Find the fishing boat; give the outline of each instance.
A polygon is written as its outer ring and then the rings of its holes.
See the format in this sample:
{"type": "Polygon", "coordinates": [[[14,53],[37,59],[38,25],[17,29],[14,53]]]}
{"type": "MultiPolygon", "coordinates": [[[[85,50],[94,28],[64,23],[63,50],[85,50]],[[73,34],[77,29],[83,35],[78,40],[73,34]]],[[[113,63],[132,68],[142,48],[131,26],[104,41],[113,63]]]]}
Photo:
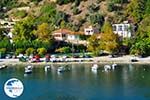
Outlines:
{"type": "Polygon", "coordinates": [[[57,69],[57,72],[62,72],[69,71],[71,69],[66,65],[67,66],[62,66],[57,69]]]}
{"type": "Polygon", "coordinates": [[[94,64],[91,69],[93,71],[97,71],[98,69],[98,65],[96,64],[94,64]]]}
{"type": "Polygon", "coordinates": [[[109,65],[104,65],[104,71],[108,72],[106,71],[111,70],[111,66],[109,65]]]}
{"type": "Polygon", "coordinates": [[[115,67],[117,67],[117,64],[115,62],[113,65],[112,63],[112,68],[114,71],[115,67]]]}
{"type": "Polygon", "coordinates": [[[44,68],[45,72],[46,72],[52,68],[48,65],[47,64],[44,68]]]}
{"type": "Polygon", "coordinates": [[[32,70],[33,66],[31,65],[29,65],[25,67],[25,74],[31,74],[32,72],[32,70]]]}
{"type": "Polygon", "coordinates": [[[7,68],[7,66],[3,64],[4,65],[0,65],[0,70],[6,68],[7,68]]]}
{"type": "Polygon", "coordinates": [[[57,70],[57,72],[64,72],[65,70],[65,68],[63,67],[59,67],[57,70]]]}

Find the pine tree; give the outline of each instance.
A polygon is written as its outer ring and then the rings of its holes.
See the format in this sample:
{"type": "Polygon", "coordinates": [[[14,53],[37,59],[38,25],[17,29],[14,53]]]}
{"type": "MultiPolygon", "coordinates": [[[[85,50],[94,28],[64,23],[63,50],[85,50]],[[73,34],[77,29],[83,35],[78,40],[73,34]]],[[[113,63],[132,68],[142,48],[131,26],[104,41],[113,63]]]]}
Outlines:
{"type": "Polygon", "coordinates": [[[128,4],[127,8],[126,13],[129,17],[133,19],[135,23],[137,23],[141,21],[143,17],[145,8],[145,3],[146,5],[145,0],[133,0],[128,4]]]}

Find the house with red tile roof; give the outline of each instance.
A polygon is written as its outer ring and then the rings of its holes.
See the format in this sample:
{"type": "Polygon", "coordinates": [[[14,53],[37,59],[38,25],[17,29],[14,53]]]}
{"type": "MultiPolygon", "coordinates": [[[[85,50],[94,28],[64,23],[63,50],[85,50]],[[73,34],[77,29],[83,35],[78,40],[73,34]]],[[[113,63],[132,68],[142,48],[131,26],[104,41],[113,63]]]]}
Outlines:
{"type": "Polygon", "coordinates": [[[84,34],[87,35],[91,35],[99,33],[99,30],[97,28],[90,26],[86,28],[84,28],[84,34]]]}
{"type": "Polygon", "coordinates": [[[80,32],[74,32],[67,29],[60,29],[55,31],[54,30],[53,35],[55,40],[62,41],[70,41],[79,40],[79,35],[84,33],[80,32]]]}

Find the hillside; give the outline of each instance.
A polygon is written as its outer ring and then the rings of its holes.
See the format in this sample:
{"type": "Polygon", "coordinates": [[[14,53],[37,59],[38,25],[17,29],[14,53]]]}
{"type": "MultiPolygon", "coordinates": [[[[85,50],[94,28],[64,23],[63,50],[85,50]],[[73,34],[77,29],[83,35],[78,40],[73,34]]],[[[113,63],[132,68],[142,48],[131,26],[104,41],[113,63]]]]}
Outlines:
{"type": "MultiPolygon", "coordinates": [[[[46,13],[51,15],[52,15],[50,11],[53,9],[53,10],[57,10],[54,13],[60,12],[64,14],[61,15],[61,14],[58,16],[63,18],[63,17],[67,16],[67,18],[63,19],[60,18],[61,21],[57,23],[57,21],[54,21],[54,24],[58,24],[55,26],[60,27],[66,27],[71,28],[71,29],[76,31],[83,30],[84,27],[87,27],[91,25],[101,28],[105,18],[109,18],[111,21],[116,23],[120,22],[124,20],[123,15],[125,11],[126,5],[129,3],[121,3],[123,4],[118,3],[114,3],[113,4],[111,0],[69,0],[62,0],[62,3],[61,0],[18,0],[12,0],[14,1],[10,1],[12,5],[11,5],[8,3],[1,5],[4,7],[1,7],[4,13],[3,14],[2,13],[0,17],[3,18],[6,16],[10,17],[8,18],[18,19],[22,19],[26,17],[27,16],[33,16],[40,19],[39,16],[47,16],[46,13]],[[61,26],[61,23],[64,23],[68,25],[66,26],[61,26]],[[3,10],[3,9],[5,6],[7,10],[3,10]],[[112,8],[112,3],[113,5],[113,7],[112,8]],[[110,7],[109,9],[107,8],[110,7]],[[118,16],[120,17],[115,17],[118,16]],[[98,26],[97,24],[98,22],[98,26]]],[[[42,20],[46,20],[48,18],[42,18],[42,20]]],[[[2,0],[4,1],[6,0],[2,0]]]]}

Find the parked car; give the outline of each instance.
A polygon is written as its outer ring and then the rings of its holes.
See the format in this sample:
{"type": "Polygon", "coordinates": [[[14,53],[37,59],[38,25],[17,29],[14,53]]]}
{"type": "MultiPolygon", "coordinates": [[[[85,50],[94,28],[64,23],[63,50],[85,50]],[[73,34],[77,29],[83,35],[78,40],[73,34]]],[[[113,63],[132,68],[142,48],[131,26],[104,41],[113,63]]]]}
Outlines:
{"type": "Polygon", "coordinates": [[[48,53],[45,57],[45,62],[49,62],[50,60],[50,55],[48,53]]]}
{"type": "Polygon", "coordinates": [[[27,58],[23,57],[21,57],[20,56],[19,61],[24,62],[28,61],[27,60],[27,58]]]}
{"type": "Polygon", "coordinates": [[[40,62],[40,56],[39,55],[35,55],[31,60],[31,62],[40,62]]]}

